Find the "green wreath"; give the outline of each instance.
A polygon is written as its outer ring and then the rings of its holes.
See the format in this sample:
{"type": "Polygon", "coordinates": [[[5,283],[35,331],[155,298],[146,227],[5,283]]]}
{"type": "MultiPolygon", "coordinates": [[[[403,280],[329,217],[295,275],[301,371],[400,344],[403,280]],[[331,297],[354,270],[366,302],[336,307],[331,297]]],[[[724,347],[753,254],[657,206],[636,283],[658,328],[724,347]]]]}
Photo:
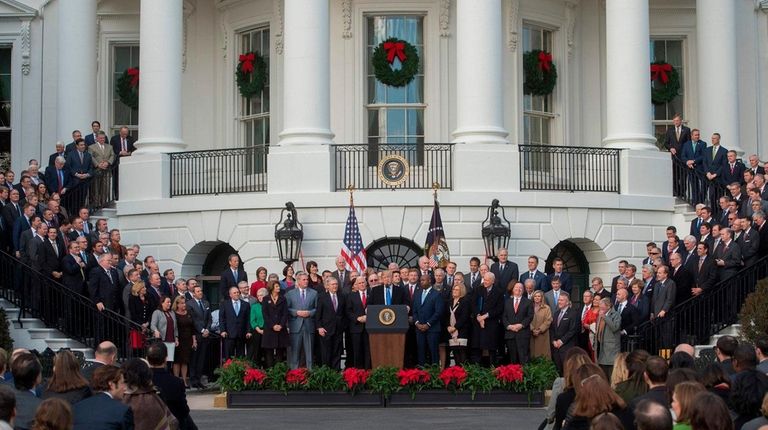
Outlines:
{"type": "Polygon", "coordinates": [[[121,102],[133,110],[138,109],[139,103],[139,69],[131,67],[131,68],[126,69],[117,81],[117,91],[119,99],[121,102]]]}
{"type": "Polygon", "coordinates": [[[262,93],[268,79],[268,70],[266,62],[263,57],[257,52],[250,52],[245,54],[241,54],[235,71],[237,84],[240,94],[244,97],[249,99],[253,96],[262,93]]]}
{"type": "Polygon", "coordinates": [[[551,94],[557,81],[557,72],[555,64],[552,61],[552,57],[550,53],[540,50],[533,50],[523,54],[524,76],[524,94],[529,95],[543,96],[551,94]]]}
{"type": "Polygon", "coordinates": [[[377,46],[373,52],[372,63],[376,79],[386,85],[394,87],[401,87],[410,83],[418,72],[419,68],[419,56],[416,47],[404,40],[395,38],[389,38],[377,46]],[[391,67],[396,57],[401,61],[401,67],[398,71],[391,67]]]}
{"type": "Polygon", "coordinates": [[[661,61],[656,61],[650,64],[652,87],[651,93],[652,103],[656,105],[669,103],[679,95],[680,85],[680,80],[678,71],[668,63],[661,61]],[[656,80],[662,84],[660,86],[655,85],[656,80]]]}

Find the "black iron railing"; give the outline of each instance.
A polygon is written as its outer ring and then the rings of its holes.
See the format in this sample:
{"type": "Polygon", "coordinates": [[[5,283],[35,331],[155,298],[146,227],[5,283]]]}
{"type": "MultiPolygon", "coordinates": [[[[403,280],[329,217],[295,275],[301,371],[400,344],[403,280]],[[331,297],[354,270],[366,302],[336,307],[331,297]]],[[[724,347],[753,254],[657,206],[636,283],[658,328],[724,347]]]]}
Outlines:
{"type": "MultiPolygon", "coordinates": [[[[144,348],[132,349],[129,343],[129,330],[140,330],[141,327],[114,310],[106,309],[100,312],[90,299],[40,272],[7,253],[0,251],[0,293],[4,299],[19,307],[19,324],[24,316],[38,317],[47,327],[57,329],[71,339],[78,341],[87,347],[95,349],[100,341],[110,340],[117,346],[121,358],[140,357],[144,355],[144,348]]],[[[121,292],[115,292],[116,303],[121,302],[121,292]]]]}
{"type": "Polygon", "coordinates": [[[171,190],[170,197],[183,196],[251,192],[267,192],[267,160],[268,146],[256,146],[240,148],[180,152],[170,153],[171,190]]]}
{"type": "Polygon", "coordinates": [[[453,189],[453,144],[448,143],[434,144],[375,144],[332,145],[332,156],[334,160],[334,186],[336,191],[344,191],[351,185],[358,189],[431,189],[436,182],[443,189],[453,189]]]}
{"type": "Polygon", "coordinates": [[[716,334],[726,327],[738,321],[738,314],[747,296],[755,290],[757,281],[768,276],[768,255],[753,264],[744,268],[732,277],[721,281],[698,296],[693,297],[679,304],[665,317],[644,322],[637,327],[635,334],[629,336],[629,349],[642,348],[654,354],[669,349],[682,342],[694,344],[707,344],[710,337],[716,334]]]}
{"type": "Polygon", "coordinates": [[[683,161],[676,156],[672,156],[673,168],[673,177],[675,182],[673,186],[674,195],[693,206],[700,203],[707,203],[715,212],[719,210],[718,200],[721,196],[731,196],[726,185],[721,183],[719,177],[712,181],[707,178],[704,171],[691,168],[683,161]]]}
{"type": "MultiPolygon", "coordinates": [[[[90,209],[91,213],[110,206],[117,200],[118,192],[118,165],[113,165],[104,170],[94,168],[90,178],[79,179],[77,184],[67,189],[61,197],[61,205],[66,208],[69,214],[77,214],[80,207],[86,207],[90,209]]],[[[49,189],[49,193],[56,192],[57,188],[49,189]]]]}
{"type": "Polygon", "coordinates": [[[518,145],[520,156],[519,172],[522,191],[533,190],[560,191],[574,192],[578,191],[591,192],[605,192],[620,193],[619,149],[583,147],[576,147],[541,145],[518,145]]]}

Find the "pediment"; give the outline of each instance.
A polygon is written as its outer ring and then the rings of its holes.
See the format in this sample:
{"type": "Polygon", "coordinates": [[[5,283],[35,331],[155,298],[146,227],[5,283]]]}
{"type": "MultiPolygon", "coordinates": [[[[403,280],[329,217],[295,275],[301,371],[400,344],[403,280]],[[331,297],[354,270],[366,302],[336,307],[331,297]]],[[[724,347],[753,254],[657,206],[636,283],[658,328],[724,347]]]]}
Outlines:
{"type": "Polygon", "coordinates": [[[26,17],[31,18],[36,17],[38,13],[37,9],[27,5],[19,1],[13,0],[0,0],[0,17],[26,17]]]}

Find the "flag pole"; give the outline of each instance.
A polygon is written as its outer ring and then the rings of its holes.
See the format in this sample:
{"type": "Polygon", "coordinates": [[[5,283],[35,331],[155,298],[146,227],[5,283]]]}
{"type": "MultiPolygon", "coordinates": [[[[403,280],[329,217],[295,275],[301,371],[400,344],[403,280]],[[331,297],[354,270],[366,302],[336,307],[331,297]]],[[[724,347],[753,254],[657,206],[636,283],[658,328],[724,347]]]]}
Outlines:
{"type": "Polygon", "coordinates": [[[350,195],[350,206],[354,206],[353,195],[355,189],[354,184],[349,184],[351,185],[348,185],[347,189],[350,195]]]}

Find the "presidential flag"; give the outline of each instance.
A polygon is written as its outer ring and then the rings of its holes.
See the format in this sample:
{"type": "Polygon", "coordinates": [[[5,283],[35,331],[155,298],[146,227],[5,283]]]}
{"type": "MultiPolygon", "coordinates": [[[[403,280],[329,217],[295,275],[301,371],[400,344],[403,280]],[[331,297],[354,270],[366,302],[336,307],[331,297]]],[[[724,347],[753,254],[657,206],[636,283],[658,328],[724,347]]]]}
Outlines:
{"type": "Polygon", "coordinates": [[[364,248],[353,204],[351,201],[349,214],[346,223],[342,248],[341,249],[341,255],[345,260],[348,269],[363,273],[367,266],[365,248],[364,248]]]}
{"type": "Polygon", "coordinates": [[[439,203],[435,198],[433,212],[426,240],[425,249],[425,254],[430,260],[430,265],[432,268],[439,267],[445,267],[450,260],[449,251],[445,236],[440,213],[439,203]]]}

